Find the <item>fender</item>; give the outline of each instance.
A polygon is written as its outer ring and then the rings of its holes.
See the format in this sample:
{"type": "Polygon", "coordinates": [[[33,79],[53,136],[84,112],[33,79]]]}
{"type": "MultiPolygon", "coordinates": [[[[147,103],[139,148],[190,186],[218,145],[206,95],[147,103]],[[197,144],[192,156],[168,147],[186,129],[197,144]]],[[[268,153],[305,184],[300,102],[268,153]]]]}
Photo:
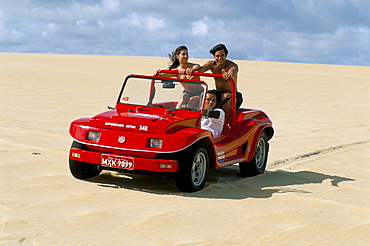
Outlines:
{"type": "MultiPolygon", "coordinates": [[[[263,131],[266,131],[264,130],[270,127],[270,126],[266,124],[262,125],[260,125],[257,129],[253,137],[252,145],[250,146],[251,148],[249,152],[247,152],[247,159],[246,161],[248,162],[252,160],[254,156],[256,149],[258,141],[259,138],[263,131]]],[[[268,153],[269,149],[269,147],[267,150],[268,153]]],[[[269,135],[268,133],[267,135],[269,135]]]]}

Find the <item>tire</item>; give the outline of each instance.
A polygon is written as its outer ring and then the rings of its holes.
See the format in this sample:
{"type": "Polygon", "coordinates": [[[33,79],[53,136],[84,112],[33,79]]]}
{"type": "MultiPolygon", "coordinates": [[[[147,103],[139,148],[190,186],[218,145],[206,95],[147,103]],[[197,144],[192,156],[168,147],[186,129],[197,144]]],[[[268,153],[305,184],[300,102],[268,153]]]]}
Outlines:
{"type": "MultiPolygon", "coordinates": [[[[69,165],[70,171],[73,176],[78,179],[88,179],[99,175],[101,171],[102,170],[99,170],[95,164],[77,161],[72,159],[69,159],[69,165]]],[[[88,150],[88,147],[82,144],[75,141],[74,140],[70,148],[75,148],[79,149],[88,150]]]]}
{"type": "Polygon", "coordinates": [[[209,154],[204,145],[199,145],[194,147],[187,151],[183,152],[179,160],[179,167],[178,171],[175,176],[176,185],[179,191],[186,192],[195,192],[203,189],[205,185],[210,163],[209,162],[209,154]]]}
{"type": "Polygon", "coordinates": [[[264,173],[266,167],[268,156],[269,147],[268,138],[265,132],[262,132],[258,140],[256,148],[253,159],[251,160],[252,161],[239,163],[240,176],[249,177],[258,175],[264,173]]]}

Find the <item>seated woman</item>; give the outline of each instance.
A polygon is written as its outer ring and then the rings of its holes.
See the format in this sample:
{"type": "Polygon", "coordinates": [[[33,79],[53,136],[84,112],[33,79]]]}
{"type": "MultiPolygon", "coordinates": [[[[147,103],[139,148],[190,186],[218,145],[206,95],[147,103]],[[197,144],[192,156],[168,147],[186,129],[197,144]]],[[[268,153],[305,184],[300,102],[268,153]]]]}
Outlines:
{"type": "Polygon", "coordinates": [[[221,101],[221,97],[219,93],[215,90],[209,90],[206,95],[206,99],[203,110],[203,115],[201,121],[201,128],[204,129],[211,131],[214,138],[215,139],[219,137],[222,133],[224,125],[225,117],[225,113],[222,109],[218,108],[215,109],[215,106],[221,101]],[[220,112],[218,118],[208,117],[207,114],[209,110],[216,110],[220,112]]]}

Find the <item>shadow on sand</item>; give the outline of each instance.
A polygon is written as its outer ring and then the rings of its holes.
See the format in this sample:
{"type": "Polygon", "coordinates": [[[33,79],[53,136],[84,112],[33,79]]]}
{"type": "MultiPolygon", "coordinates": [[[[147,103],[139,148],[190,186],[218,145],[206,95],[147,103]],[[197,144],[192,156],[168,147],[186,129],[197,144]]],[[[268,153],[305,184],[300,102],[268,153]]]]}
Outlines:
{"type": "Polygon", "coordinates": [[[270,172],[268,171],[261,175],[253,177],[245,178],[239,176],[239,170],[238,166],[231,166],[216,170],[211,170],[208,176],[206,185],[204,189],[198,192],[192,193],[184,193],[177,191],[173,178],[167,179],[163,179],[158,177],[150,176],[135,175],[127,173],[104,172],[98,176],[87,181],[95,183],[102,187],[113,188],[120,188],[145,192],[162,195],[174,195],[190,197],[225,199],[265,198],[269,198],[275,193],[293,192],[304,193],[310,193],[307,191],[296,189],[288,186],[311,184],[320,184],[327,179],[334,186],[338,186],[339,183],[345,181],[355,181],[354,179],[332,175],[323,174],[310,171],[306,171],[290,172],[282,170],[270,172]]]}

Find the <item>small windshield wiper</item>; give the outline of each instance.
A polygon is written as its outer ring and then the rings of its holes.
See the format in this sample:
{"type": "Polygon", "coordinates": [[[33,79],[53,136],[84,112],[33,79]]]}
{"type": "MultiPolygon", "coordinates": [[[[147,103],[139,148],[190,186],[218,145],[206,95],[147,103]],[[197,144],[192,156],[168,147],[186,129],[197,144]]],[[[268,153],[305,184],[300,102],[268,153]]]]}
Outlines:
{"type": "Polygon", "coordinates": [[[170,115],[174,115],[176,112],[176,114],[181,113],[182,110],[187,110],[196,111],[199,109],[195,108],[191,108],[185,107],[187,108],[183,108],[171,109],[167,110],[166,112],[170,114],[170,115]]]}
{"type": "Polygon", "coordinates": [[[157,105],[149,104],[145,106],[141,106],[137,108],[140,110],[144,110],[143,109],[149,108],[149,109],[154,107],[163,108],[172,108],[167,106],[161,105],[157,105]]]}
{"type": "Polygon", "coordinates": [[[186,110],[197,111],[198,109],[198,108],[184,107],[180,107],[182,108],[178,108],[178,110],[186,110]]]}
{"type": "Polygon", "coordinates": [[[136,109],[138,110],[142,110],[147,108],[151,108],[148,106],[140,106],[136,109]]]}
{"type": "Polygon", "coordinates": [[[154,107],[165,108],[172,108],[167,106],[162,105],[150,105],[154,107]]]}

